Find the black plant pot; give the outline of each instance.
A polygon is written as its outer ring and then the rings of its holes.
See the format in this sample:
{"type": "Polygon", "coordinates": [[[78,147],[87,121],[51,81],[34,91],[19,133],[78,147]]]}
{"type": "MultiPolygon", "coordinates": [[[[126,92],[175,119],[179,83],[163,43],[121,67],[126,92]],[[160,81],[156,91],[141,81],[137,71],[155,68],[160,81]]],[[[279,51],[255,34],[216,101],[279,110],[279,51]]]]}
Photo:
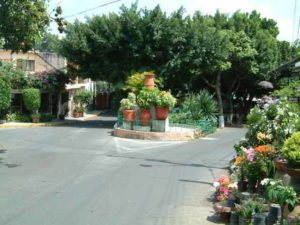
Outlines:
{"type": "Polygon", "coordinates": [[[266,225],[266,215],[262,214],[255,214],[254,219],[253,225],[266,225]]]}

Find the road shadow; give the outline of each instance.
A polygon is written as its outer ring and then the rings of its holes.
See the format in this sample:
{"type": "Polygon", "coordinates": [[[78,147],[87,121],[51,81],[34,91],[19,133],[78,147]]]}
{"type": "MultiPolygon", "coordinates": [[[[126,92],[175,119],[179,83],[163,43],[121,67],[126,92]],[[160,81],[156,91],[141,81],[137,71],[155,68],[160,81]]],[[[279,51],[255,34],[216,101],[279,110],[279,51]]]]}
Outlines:
{"type": "MultiPolygon", "coordinates": [[[[116,155],[109,154],[105,156],[109,157],[124,158],[131,159],[142,160],[146,161],[162,163],[169,164],[176,166],[180,166],[197,167],[201,167],[211,169],[228,169],[228,167],[224,167],[210,166],[204,164],[186,163],[174,162],[167,160],[161,159],[145,158],[141,158],[137,157],[116,155]]],[[[147,167],[154,167],[158,165],[156,165],[147,165],[147,167]]],[[[146,164],[140,164],[140,166],[145,165],[146,164]]],[[[146,166],[142,166],[144,167],[146,166]]]]}
{"type": "MultiPolygon", "coordinates": [[[[0,167],[4,166],[8,168],[13,168],[21,166],[19,165],[21,164],[9,163],[5,163],[3,160],[3,158],[0,158],[0,167]]],[[[7,152],[7,149],[0,149],[0,154],[3,154],[7,152]]]]}

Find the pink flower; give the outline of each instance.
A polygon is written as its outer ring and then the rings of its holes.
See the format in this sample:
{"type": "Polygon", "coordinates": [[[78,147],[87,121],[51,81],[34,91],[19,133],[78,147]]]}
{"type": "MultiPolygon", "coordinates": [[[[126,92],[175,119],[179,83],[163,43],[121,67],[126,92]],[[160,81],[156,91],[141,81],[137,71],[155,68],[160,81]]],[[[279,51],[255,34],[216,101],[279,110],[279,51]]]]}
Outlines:
{"type": "Polygon", "coordinates": [[[222,198],[219,194],[217,197],[216,195],[216,200],[219,201],[223,200],[222,199],[222,198]]]}
{"type": "Polygon", "coordinates": [[[224,193],[225,189],[226,190],[224,186],[220,186],[219,191],[223,193],[224,193]]]}

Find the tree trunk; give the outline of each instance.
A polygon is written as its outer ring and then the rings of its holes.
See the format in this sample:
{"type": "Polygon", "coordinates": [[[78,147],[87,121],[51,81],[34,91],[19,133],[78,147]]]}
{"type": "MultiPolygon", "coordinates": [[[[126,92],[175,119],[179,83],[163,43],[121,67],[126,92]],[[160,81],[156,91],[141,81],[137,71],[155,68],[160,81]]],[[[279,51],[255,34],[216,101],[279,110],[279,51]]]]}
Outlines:
{"type": "Polygon", "coordinates": [[[215,88],[217,97],[219,112],[219,128],[224,128],[225,125],[224,120],[223,104],[222,100],[221,91],[221,81],[220,83],[221,78],[221,74],[219,72],[217,76],[215,88]]]}
{"type": "Polygon", "coordinates": [[[228,96],[228,100],[230,113],[229,116],[228,123],[232,125],[233,121],[233,113],[234,115],[233,108],[233,104],[231,96],[228,96]]]}
{"type": "Polygon", "coordinates": [[[61,100],[62,100],[61,96],[61,92],[59,90],[58,95],[58,97],[57,110],[58,108],[57,113],[57,118],[59,118],[59,115],[62,114],[62,107],[61,100]]]}

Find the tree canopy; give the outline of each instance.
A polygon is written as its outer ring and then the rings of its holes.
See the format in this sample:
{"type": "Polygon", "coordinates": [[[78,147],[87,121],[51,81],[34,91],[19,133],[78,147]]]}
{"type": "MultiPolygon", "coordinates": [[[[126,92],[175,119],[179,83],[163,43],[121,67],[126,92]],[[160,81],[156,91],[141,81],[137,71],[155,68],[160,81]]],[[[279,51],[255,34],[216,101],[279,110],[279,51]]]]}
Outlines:
{"type": "Polygon", "coordinates": [[[112,13],[108,15],[89,17],[86,22],[76,21],[66,27],[66,36],[62,41],[62,53],[70,62],[70,70],[81,76],[113,82],[125,81],[132,71],[154,70],[166,89],[171,89],[175,92],[197,90],[201,88],[207,88],[216,93],[219,106],[219,114],[223,115],[223,105],[224,99],[229,102],[236,98],[248,99],[261,94],[263,90],[257,84],[263,80],[269,80],[269,71],[275,68],[283,62],[291,59],[296,53],[295,49],[289,43],[276,40],[279,32],[276,22],[271,19],[263,18],[258,12],[244,13],[238,11],[229,16],[218,11],[212,16],[197,12],[192,16],[185,16],[183,7],[168,15],[158,6],[151,10],[147,9],[138,9],[137,4],[133,4],[130,8],[122,6],[119,14],[112,13]]]}
{"type": "Polygon", "coordinates": [[[62,9],[58,6],[55,10],[55,14],[52,18],[47,11],[47,0],[24,0],[20,1],[12,0],[0,0],[0,45],[2,48],[14,51],[21,51],[25,52],[32,49],[39,41],[43,36],[51,20],[56,22],[58,26],[58,29],[61,33],[64,29],[65,22],[62,17],[62,9]]]}

